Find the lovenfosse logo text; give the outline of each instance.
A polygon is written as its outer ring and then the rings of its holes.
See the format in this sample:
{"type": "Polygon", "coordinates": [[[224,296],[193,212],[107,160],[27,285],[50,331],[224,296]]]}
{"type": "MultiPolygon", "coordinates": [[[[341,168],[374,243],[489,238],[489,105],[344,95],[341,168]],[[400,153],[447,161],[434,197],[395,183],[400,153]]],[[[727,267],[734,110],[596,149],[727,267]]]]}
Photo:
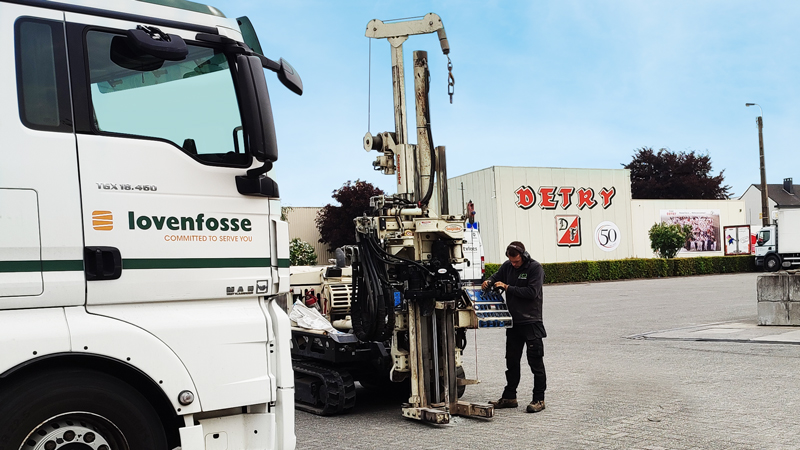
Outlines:
{"type": "Polygon", "coordinates": [[[193,217],[189,216],[176,217],[174,216],[153,216],[141,215],[137,216],[134,211],[129,211],[128,215],[129,229],[149,230],[152,229],[158,230],[187,231],[228,231],[235,232],[239,231],[248,232],[252,231],[252,224],[250,219],[244,218],[244,219],[224,217],[219,218],[215,217],[206,217],[205,213],[200,213],[193,217]]]}

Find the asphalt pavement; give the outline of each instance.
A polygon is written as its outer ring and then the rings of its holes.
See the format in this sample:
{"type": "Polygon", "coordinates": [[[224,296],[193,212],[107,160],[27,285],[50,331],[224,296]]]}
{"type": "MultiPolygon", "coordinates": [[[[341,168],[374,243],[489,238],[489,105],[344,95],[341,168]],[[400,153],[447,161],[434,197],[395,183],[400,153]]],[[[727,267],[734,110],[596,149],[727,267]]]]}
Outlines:
{"type": "MultiPolygon", "coordinates": [[[[435,426],[400,417],[400,398],[381,396],[359,388],[355,411],[342,416],[320,417],[297,411],[298,449],[557,449],[800,449],[800,327],[762,327],[756,325],[756,273],[736,274],[544,286],[544,322],[549,335],[545,340],[545,362],[548,375],[547,408],[539,414],[524,413],[532,386],[532,375],[523,371],[518,409],[499,409],[491,420],[454,417],[449,425],[435,426]]],[[[478,377],[483,383],[467,387],[463,401],[483,402],[500,397],[504,383],[504,330],[482,329],[475,334],[470,330],[463,364],[469,378],[478,377]]]]}

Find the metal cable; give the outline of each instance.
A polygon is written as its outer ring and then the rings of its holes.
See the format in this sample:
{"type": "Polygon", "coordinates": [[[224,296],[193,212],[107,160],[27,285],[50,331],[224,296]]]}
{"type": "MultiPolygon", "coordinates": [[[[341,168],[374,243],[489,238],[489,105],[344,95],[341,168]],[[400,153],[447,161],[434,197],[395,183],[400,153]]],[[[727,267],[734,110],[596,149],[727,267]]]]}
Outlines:
{"type": "Polygon", "coordinates": [[[370,132],[371,126],[371,45],[372,39],[368,38],[369,43],[368,62],[369,60],[368,67],[368,130],[366,131],[370,132]]]}

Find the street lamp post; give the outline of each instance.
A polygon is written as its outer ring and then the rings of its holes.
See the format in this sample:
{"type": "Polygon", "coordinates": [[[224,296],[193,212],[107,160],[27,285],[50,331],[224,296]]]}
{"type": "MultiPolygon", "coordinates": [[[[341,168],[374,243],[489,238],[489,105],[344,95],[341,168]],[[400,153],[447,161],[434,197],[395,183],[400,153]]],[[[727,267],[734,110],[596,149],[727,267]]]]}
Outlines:
{"type": "Polygon", "coordinates": [[[766,227],[770,225],[767,187],[765,169],[765,162],[763,140],[763,109],[757,103],[746,103],[745,107],[754,106],[758,106],[761,112],[761,113],[756,120],[758,126],[759,138],[760,164],[761,189],[762,211],[762,225],[766,227]]]}

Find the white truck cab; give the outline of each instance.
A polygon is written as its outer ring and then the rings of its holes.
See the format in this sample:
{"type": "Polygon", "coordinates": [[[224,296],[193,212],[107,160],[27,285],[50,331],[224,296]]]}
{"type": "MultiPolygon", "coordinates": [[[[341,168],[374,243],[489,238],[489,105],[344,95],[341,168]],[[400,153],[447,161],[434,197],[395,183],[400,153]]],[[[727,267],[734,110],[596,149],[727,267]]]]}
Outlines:
{"type": "Polygon", "coordinates": [[[800,208],[784,208],[775,210],[775,223],[764,227],[758,231],[755,250],[756,266],[763,267],[767,271],[777,271],[782,268],[800,264],[800,208]]]}
{"type": "Polygon", "coordinates": [[[290,65],[265,58],[247,18],[229,19],[212,7],[181,0],[82,0],[76,1],[0,0],[0,78],[5,81],[0,89],[0,158],[0,365],[0,449],[256,449],[295,448],[294,411],[289,320],[279,304],[289,291],[288,227],[281,221],[278,186],[266,174],[278,156],[264,68],[276,71],[281,82],[299,94],[303,86],[290,65]]]}

